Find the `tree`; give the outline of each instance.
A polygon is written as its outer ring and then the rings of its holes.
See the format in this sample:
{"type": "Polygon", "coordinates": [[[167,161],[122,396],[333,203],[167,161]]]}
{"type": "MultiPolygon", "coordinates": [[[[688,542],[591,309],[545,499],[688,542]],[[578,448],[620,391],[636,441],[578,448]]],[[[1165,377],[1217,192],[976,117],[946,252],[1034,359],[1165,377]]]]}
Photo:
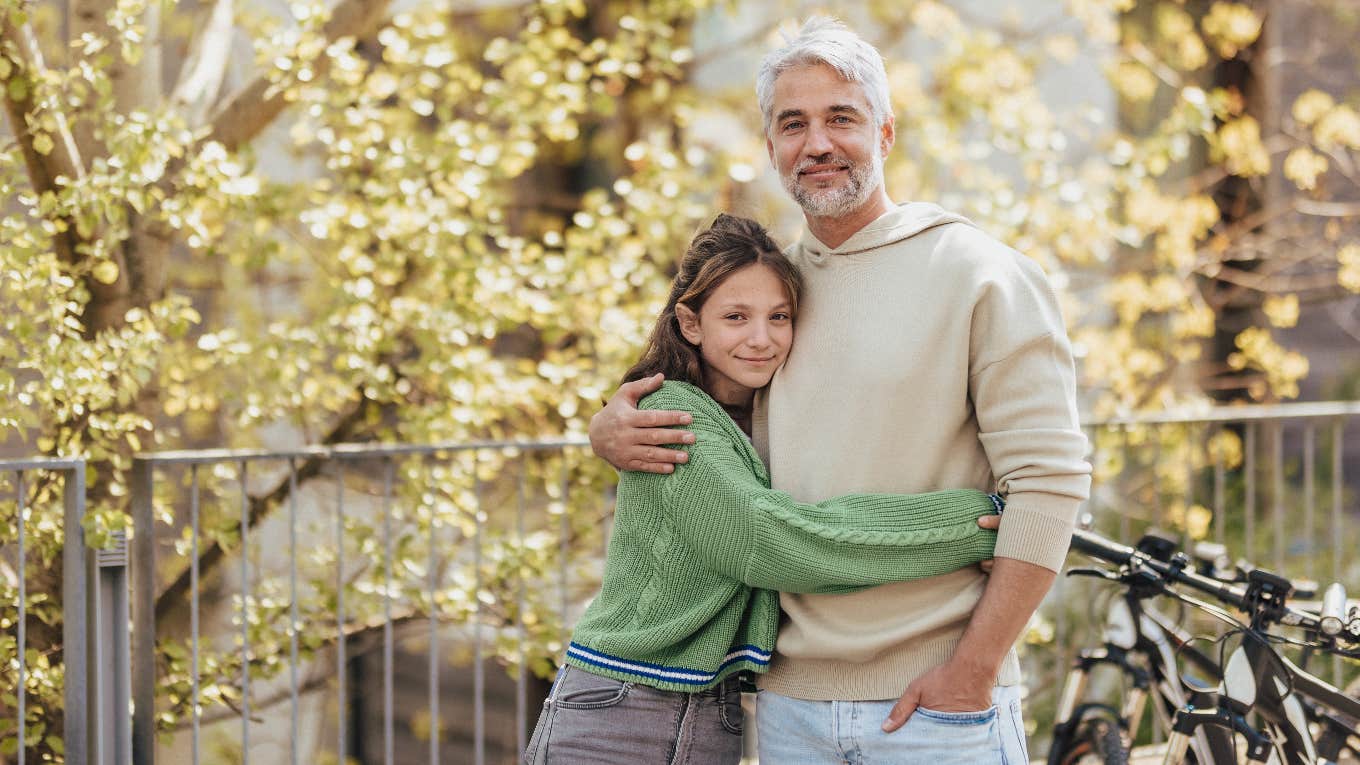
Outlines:
{"type": "MultiPolygon", "coordinates": [[[[550,0],[485,6],[441,0],[396,5],[385,0],[297,1],[281,17],[226,0],[191,5],[130,0],[71,0],[70,5],[2,0],[0,14],[0,82],[12,135],[0,148],[0,302],[0,426],[44,452],[92,460],[90,534],[96,544],[126,528],[127,473],[133,452],[205,444],[260,445],[265,427],[286,424],[297,442],[450,441],[576,433],[644,341],[673,260],[701,219],[720,206],[770,219],[789,206],[759,183],[764,160],[748,70],[729,75],[730,87],[694,82],[770,44],[778,11],[715,46],[706,35],[732,17],[704,1],[550,0]],[[248,43],[252,57],[243,66],[229,52],[248,43]]],[[[1040,24],[975,16],[935,0],[866,3],[856,24],[887,52],[901,138],[888,170],[896,198],[940,199],[1041,262],[1062,291],[1093,413],[1104,415],[1195,402],[1226,370],[1204,361],[1204,349],[1242,293],[1259,302],[1271,326],[1232,327],[1232,349],[1219,360],[1253,399],[1292,397],[1307,365],[1274,336],[1309,300],[1360,291],[1355,169],[1360,130],[1352,93],[1329,86],[1303,92],[1277,124],[1264,119],[1241,90],[1210,75],[1223,62],[1259,60],[1269,3],[1073,0],[1040,24]],[[1075,102],[1056,106],[1042,87],[1050,68],[1098,59],[1122,106],[1122,120],[1075,102]],[[1226,185],[1260,191],[1281,172],[1293,188],[1242,215],[1226,185]]],[[[439,499],[403,501],[403,534],[416,535],[432,521],[465,526],[472,519],[462,479],[434,473],[439,499]]],[[[27,742],[34,761],[58,759],[60,651],[28,684],[44,733],[27,742]]],[[[516,570],[551,571],[555,548],[521,551],[508,536],[487,570],[489,598],[511,586],[516,570]]],[[[60,523],[33,523],[32,590],[58,591],[60,523]]],[[[201,560],[208,571],[237,553],[234,514],[218,509],[209,514],[201,560]]],[[[156,612],[164,624],[183,619],[188,574],[170,570],[156,612]]],[[[28,614],[32,645],[60,647],[58,614],[28,614]]],[[[259,645],[279,644],[287,616],[258,602],[259,645]]],[[[49,482],[32,486],[33,518],[59,518],[49,482]]],[[[251,502],[255,522],[287,503],[284,482],[251,502]]],[[[551,654],[558,625],[537,615],[532,655],[551,654]]],[[[183,651],[166,641],[164,678],[185,684],[183,651]]],[[[210,663],[226,705],[235,668],[227,655],[210,663]]],[[[602,487],[608,471],[583,464],[570,480],[602,487]]],[[[1344,28],[1357,24],[1344,4],[1315,2],[1344,28]]],[[[560,508],[585,535],[595,508],[560,508]]],[[[468,593],[441,604],[456,619],[468,593]]]]}

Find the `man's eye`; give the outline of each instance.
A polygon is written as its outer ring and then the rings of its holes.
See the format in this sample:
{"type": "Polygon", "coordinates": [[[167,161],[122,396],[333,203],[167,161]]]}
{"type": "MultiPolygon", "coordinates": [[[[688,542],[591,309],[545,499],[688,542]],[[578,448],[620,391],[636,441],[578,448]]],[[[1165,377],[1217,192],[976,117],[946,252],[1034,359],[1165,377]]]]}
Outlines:
{"type": "Polygon", "coordinates": [[[782,129],[786,132],[798,129],[802,127],[802,123],[797,121],[792,121],[784,124],[782,129]]]}

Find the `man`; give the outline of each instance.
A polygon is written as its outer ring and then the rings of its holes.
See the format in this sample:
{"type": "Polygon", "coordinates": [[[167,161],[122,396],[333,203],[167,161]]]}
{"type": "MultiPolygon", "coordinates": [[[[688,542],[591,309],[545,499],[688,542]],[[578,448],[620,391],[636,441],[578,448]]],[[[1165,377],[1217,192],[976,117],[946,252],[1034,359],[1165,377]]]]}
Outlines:
{"type": "MultiPolygon", "coordinates": [[[[885,71],[878,51],[836,21],[813,17],[792,41],[763,60],[757,84],[770,160],[805,215],[806,230],[789,252],[807,281],[793,351],[755,413],[755,441],[770,465],[774,486],[808,502],[848,491],[916,492],[944,488],[997,489],[1008,497],[990,577],[971,569],[921,581],[881,586],[846,596],[780,595],[787,618],[757,702],[762,763],[921,762],[1025,762],[1019,702],[1019,670],[1013,644],[1061,568],[1079,504],[1090,491],[1085,439],[1077,423],[1073,361],[1055,296],[1038,266],[958,217],[927,203],[892,204],[885,189],[882,161],[896,140],[885,71]]],[[[685,412],[637,412],[635,402],[658,381],[627,383],[590,424],[595,452],[619,468],[669,472],[686,454],[663,445],[693,442],[690,434],[664,427],[687,422],[685,412]]]]}

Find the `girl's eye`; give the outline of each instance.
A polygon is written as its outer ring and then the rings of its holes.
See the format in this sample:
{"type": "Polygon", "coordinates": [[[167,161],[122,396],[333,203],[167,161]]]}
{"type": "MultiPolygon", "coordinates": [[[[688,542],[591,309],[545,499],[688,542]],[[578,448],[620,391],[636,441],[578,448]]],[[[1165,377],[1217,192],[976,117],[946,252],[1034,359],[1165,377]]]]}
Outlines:
{"type": "Polygon", "coordinates": [[[743,315],[734,313],[724,316],[725,319],[731,321],[737,321],[743,319],[743,315]]]}
{"type": "Polygon", "coordinates": [[[775,321],[788,321],[792,318],[789,313],[779,312],[772,315],[771,319],[775,321]]]}

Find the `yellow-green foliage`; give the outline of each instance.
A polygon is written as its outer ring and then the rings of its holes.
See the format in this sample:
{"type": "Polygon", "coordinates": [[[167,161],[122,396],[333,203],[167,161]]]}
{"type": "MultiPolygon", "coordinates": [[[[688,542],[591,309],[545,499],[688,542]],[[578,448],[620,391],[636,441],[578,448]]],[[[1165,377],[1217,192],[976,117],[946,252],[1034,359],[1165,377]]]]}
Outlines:
{"type": "MultiPolygon", "coordinates": [[[[247,107],[280,96],[287,102],[238,144],[168,94],[130,98],[125,78],[143,76],[153,13],[169,45],[193,47],[206,21],[171,2],[86,1],[106,15],[105,31],[59,41],[59,4],[2,0],[0,75],[12,129],[0,148],[0,431],[36,452],[87,457],[96,467],[89,531],[96,542],[124,526],[131,454],[195,444],[260,445],[262,427],[289,424],[301,440],[425,442],[577,435],[644,342],[675,258],[704,217],[729,204],[770,221],[791,208],[759,183],[766,164],[749,71],[726,64],[775,44],[779,14],[804,12],[792,2],[729,46],[696,39],[694,31],[732,24],[734,10],[759,16],[755,4],[638,0],[541,0],[519,4],[413,3],[358,34],[327,37],[328,2],[292,2],[284,19],[237,2],[236,32],[253,40],[253,75],[265,85],[247,107]],[[695,87],[690,78],[699,66],[730,68],[729,87],[695,87]],[[715,139],[714,121],[737,125],[746,135],[715,139]]],[[[1204,339],[1214,335],[1221,306],[1199,288],[1217,278],[1258,299],[1270,323],[1238,333],[1235,352],[1221,360],[1255,399],[1293,397],[1308,365],[1273,332],[1297,322],[1302,288],[1274,279],[1286,266],[1310,271],[1309,290],[1360,290],[1355,207],[1328,203],[1354,191],[1360,130],[1353,93],[1308,89],[1290,107],[1277,134],[1233,90],[1213,87],[1207,75],[1216,63],[1254,49],[1264,17],[1252,3],[1215,2],[1200,17],[1173,0],[1069,0],[1037,27],[1019,17],[988,23],[935,0],[872,1],[851,21],[887,52],[899,141],[886,169],[893,197],[942,200],[1043,264],[1062,294],[1091,410],[1099,416],[1162,407],[1202,396],[1204,339]],[[1046,71],[1081,57],[1098,59],[1125,120],[1082,104],[1051,105],[1039,87],[1046,71]],[[1274,172],[1291,184],[1284,214],[1225,218],[1212,193],[1223,177],[1258,179],[1274,172]],[[906,37],[937,55],[901,53],[906,37]],[[1270,247],[1287,222],[1289,247],[1270,247]]],[[[515,621],[508,594],[524,570],[549,582],[559,562],[547,536],[521,549],[509,530],[487,550],[485,591],[473,592],[466,568],[437,603],[454,620],[479,599],[495,604],[494,618],[515,621]]],[[[438,489],[403,497],[401,565],[418,574],[422,533],[434,522],[466,534],[476,516],[461,480],[403,467],[417,487],[428,477],[438,489]]],[[[34,496],[30,564],[60,559],[59,497],[41,481],[34,496]]],[[[258,656],[285,647],[286,599],[267,584],[248,607],[258,656]]],[[[548,496],[543,512],[597,543],[599,502],[548,496]]],[[[51,726],[61,667],[30,661],[30,719],[51,726]]],[[[561,648],[547,591],[531,597],[529,657],[561,648]]],[[[185,713],[185,649],[166,645],[167,725],[185,713]]],[[[577,495],[597,497],[611,473],[583,460],[570,474],[577,495]]],[[[236,544],[232,509],[209,510],[204,543],[236,544]]],[[[355,555],[375,557],[374,529],[354,521],[355,555]]],[[[209,656],[203,672],[210,680],[239,672],[230,655],[209,656]]],[[[34,756],[59,761],[56,745],[32,740],[34,756]]],[[[233,686],[211,684],[209,702],[231,701],[233,686]]],[[[542,466],[533,481],[556,486],[559,468],[542,466]]],[[[372,617],[372,588],[350,601],[372,617]]],[[[320,589],[313,605],[323,611],[336,594],[320,589]]]]}

